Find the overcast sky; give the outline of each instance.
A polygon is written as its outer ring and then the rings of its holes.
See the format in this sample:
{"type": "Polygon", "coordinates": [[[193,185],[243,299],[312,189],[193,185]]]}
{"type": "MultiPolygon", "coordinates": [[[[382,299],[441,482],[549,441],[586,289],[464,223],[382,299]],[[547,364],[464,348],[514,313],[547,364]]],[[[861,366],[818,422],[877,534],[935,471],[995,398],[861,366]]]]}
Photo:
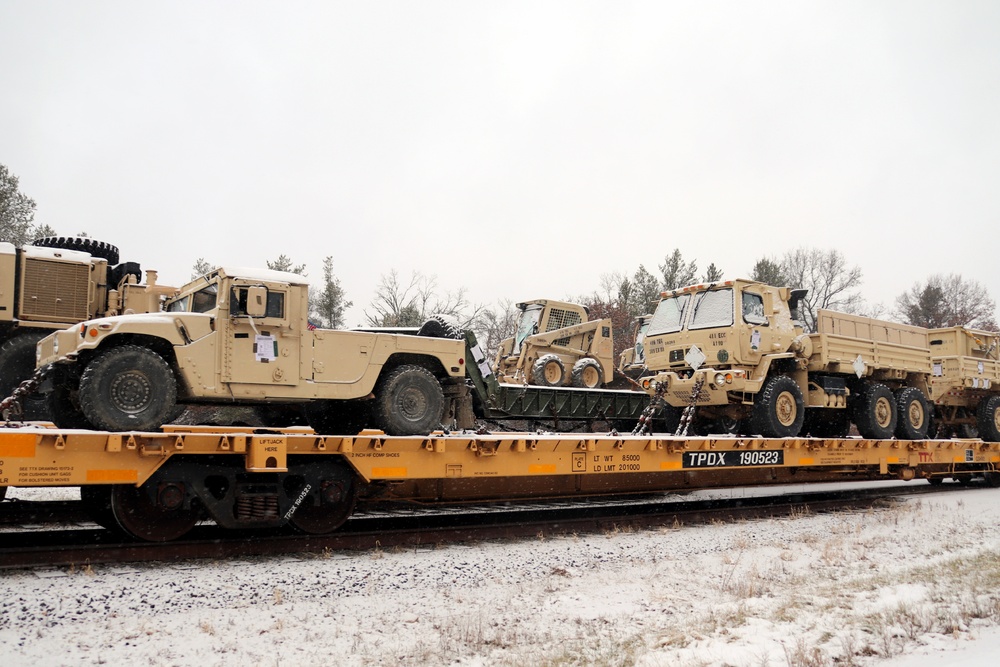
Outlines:
{"type": "Polygon", "coordinates": [[[712,261],[730,278],[748,275],[755,261],[799,247],[837,249],[863,270],[865,298],[891,306],[895,296],[934,273],[961,273],[1000,297],[1000,178],[1000,2],[539,2],[181,2],[0,0],[0,161],[20,178],[21,191],[37,201],[36,221],[67,235],[82,232],[120,246],[123,258],[160,271],[161,282],[183,284],[200,256],[214,265],[260,266],[286,253],[318,281],[328,254],[351,301],[348,325],[359,324],[383,273],[435,275],[441,292],[466,287],[473,302],[576,296],[598,290],[602,274],[655,268],[676,246],[703,271],[712,261]]]}

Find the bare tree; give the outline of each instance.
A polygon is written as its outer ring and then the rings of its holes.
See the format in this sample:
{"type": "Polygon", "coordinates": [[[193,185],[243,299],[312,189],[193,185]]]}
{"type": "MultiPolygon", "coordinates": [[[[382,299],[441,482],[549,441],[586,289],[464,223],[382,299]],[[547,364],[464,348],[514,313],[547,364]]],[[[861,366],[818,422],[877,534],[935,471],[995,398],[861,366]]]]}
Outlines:
{"type": "Polygon", "coordinates": [[[6,241],[18,246],[23,246],[38,236],[35,231],[32,223],[36,206],[34,201],[19,191],[19,178],[11,173],[6,166],[0,164],[0,241],[6,241]]]}
{"type": "Polygon", "coordinates": [[[482,308],[473,322],[466,327],[474,331],[478,341],[487,361],[492,365],[494,359],[502,341],[515,335],[520,312],[512,301],[506,299],[499,302],[496,307],[490,307],[482,308]]]}
{"type": "Polygon", "coordinates": [[[855,312],[863,306],[863,299],[858,291],[862,278],[862,271],[858,266],[849,267],[842,253],[835,250],[824,251],[817,249],[801,248],[784,254],[781,264],[781,275],[784,276],[789,286],[808,289],[808,294],[802,302],[802,314],[806,330],[815,332],[816,322],[816,311],[821,308],[839,310],[843,312],[855,312]]]}
{"type": "Polygon", "coordinates": [[[996,304],[984,286],[973,280],[965,280],[958,274],[936,274],[929,277],[926,282],[918,282],[896,299],[896,315],[907,323],[930,328],[961,326],[992,330],[998,330],[996,319],[996,304]]]}
{"type": "Polygon", "coordinates": [[[371,312],[365,310],[364,314],[370,326],[397,327],[418,327],[432,315],[442,315],[452,318],[460,328],[472,328],[484,307],[468,301],[464,287],[452,292],[438,293],[436,277],[423,275],[415,270],[404,285],[395,269],[388,274],[383,274],[374,299],[370,305],[371,312]]]}

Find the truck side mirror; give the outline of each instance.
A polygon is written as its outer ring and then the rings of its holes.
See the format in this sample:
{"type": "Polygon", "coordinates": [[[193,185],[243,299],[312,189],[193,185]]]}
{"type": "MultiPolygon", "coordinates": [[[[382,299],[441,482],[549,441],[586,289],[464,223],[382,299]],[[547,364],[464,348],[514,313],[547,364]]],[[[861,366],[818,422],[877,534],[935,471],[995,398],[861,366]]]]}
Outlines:
{"type": "Polygon", "coordinates": [[[246,314],[252,317],[264,317],[267,309],[267,288],[262,286],[252,286],[248,288],[246,307],[246,314]]]}

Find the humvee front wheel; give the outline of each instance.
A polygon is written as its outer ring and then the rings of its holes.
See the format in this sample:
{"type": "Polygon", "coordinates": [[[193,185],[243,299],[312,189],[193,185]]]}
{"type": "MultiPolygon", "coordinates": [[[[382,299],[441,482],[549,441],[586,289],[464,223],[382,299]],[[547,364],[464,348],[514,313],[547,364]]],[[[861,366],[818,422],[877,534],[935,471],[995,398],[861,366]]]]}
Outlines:
{"type": "Polygon", "coordinates": [[[979,437],[986,441],[993,442],[1000,442],[1000,395],[994,395],[982,400],[979,404],[977,410],[977,425],[979,437]]]}
{"type": "Polygon", "coordinates": [[[793,379],[784,375],[776,375],[766,381],[753,406],[751,416],[751,426],[754,432],[767,437],[795,437],[800,433],[805,417],[804,402],[801,390],[793,379]]]}
{"type": "Polygon", "coordinates": [[[381,379],[375,389],[374,416],[377,425],[389,435],[425,435],[440,427],[444,404],[444,394],[439,381],[430,371],[420,366],[412,365],[402,365],[391,371],[385,378],[381,379]]]}
{"type": "Polygon", "coordinates": [[[170,367],[164,359],[150,349],[134,345],[123,345],[108,349],[91,360],[82,373],[78,395],[81,411],[96,428],[110,431],[157,430],[174,415],[176,403],[176,380],[170,367]]]}

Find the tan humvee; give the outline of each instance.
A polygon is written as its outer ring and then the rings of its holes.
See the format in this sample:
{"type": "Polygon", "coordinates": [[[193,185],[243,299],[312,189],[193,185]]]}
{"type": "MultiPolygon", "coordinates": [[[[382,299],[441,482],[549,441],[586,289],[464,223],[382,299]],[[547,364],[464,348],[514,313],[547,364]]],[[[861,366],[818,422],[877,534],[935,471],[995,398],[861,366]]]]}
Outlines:
{"type": "Polygon", "coordinates": [[[689,287],[664,294],[645,332],[646,366],[657,375],[643,378],[647,388],[659,384],[667,405],[667,429],[677,425],[681,409],[693,403],[699,418],[711,428],[717,425],[772,437],[796,436],[805,430],[815,436],[834,437],[846,435],[852,421],[865,438],[925,438],[931,417],[926,395],[931,366],[926,329],[824,310],[818,312],[818,332],[807,335],[798,319],[797,306],[806,291],[770,286],[747,279],[689,287]]]}
{"type": "MultiPolygon", "coordinates": [[[[138,264],[129,262],[119,264],[119,249],[104,242],[82,237],[46,237],[20,249],[7,242],[0,242],[0,399],[8,397],[18,385],[34,373],[37,341],[53,331],[88,319],[130,312],[144,313],[160,310],[162,298],[175,292],[177,288],[156,285],[156,271],[147,271],[146,284],[140,284],[141,270],[138,264]]],[[[51,419],[43,402],[29,395],[21,405],[25,419],[51,419]]]]}
{"type": "Polygon", "coordinates": [[[1000,441],[1000,333],[956,327],[941,329],[932,329],[929,334],[933,368],[929,385],[939,427],[938,435],[957,435],[961,437],[979,437],[989,441],[1000,441]]]}
{"type": "Polygon", "coordinates": [[[589,389],[605,386],[612,381],[614,373],[612,327],[610,319],[590,320],[588,310],[582,305],[546,299],[539,299],[517,304],[520,313],[516,335],[502,341],[494,363],[494,372],[500,382],[515,383],[554,387],[569,385],[589,389]]]}
{"type": "Polygon", "coordinates": [[[454,419],[453,402],[465,392],[465,345],[463,340],[383,333],[317,329],[308,323],[308,284],[300,275],[270,270],[220,268],[188,284],[165,304],[165,312],[95,319],[53,334],[38,343],[39,365],[52,364],[52,386],[48,397],[61,427],[93,427],[111,431],[157,429],[169,419],[177,403],[305,404],[305,419],[319,432],[355,432],[372,424],[395,435],[425,434],[454,419]]]}

